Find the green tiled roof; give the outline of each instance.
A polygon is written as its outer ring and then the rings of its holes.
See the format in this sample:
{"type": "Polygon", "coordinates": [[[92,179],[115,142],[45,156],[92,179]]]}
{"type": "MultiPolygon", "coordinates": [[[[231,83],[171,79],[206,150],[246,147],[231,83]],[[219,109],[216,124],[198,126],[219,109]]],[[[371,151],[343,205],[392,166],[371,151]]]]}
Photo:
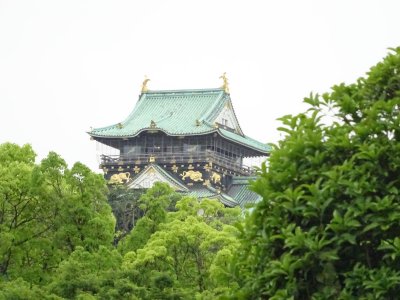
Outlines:
{"type": "Polygon", "coordinates": [[[222,136],[237,143],[248,146],[257,150],[261,149],[266,152],[270,152],[272,149],[272,147],[264,143],[262,143],[247,136],[242,136],[233,132],[220,128],[219,127],[219,131],[222,136]]]}
{"type": "Polygon", "coordinates": [[[191,188],[187,195],[201,199],[205,198],[212,199],[217,199],[222,203],[230,207],[234,207],[238,205],[237,201],[230,196],[224,193],[220,193],[215,189],[211,187],[194,187],[196,188],[191,188]]]}
{"type": "Polygon", "coordinates": [[[229,196],[235,199],[242,208],[245,208],[247,204],[254,204],[261,200],[262,198],[261,196],[254,192],[250,190],[248,184],[249,180],[253,180],[256,178],[254,177],[233,177],[233,182],[228,192],[229,196]]]}
{"type": "Polygon", "coordinates": [[[121,123],[106,127],[93,129],[90,133],[92,136],[105,137],[131,137],[135,136],[141,131],[147,129],[151,129],[151,121],[154,121],[157,129],[161,130],[171,135],[200,134],[210,132],[215,129],[203,123],[203,121],[208,121],[208,117],[213,114],[214,110],[224,103],[224,91],[221,89],[210,89],[206,90],[190,90],[168,91],[149,91],[141,95],[132,113],[121,123]]]}
{"type": "Polygon", "coordinates": [[[217,193],[205,187],[192,187],[187,194],[189,196],[190,196],[198,198],[209,198],[215,196],[217,193]]]}
{"type": "Polygon", "coordinates": [[[256,179],[259,177],[255,176],[236,176],[232,177],[232,184],[235,185],[240,184],[244,185],[248,185],[250,181],[258,180],[256,179]]]}
{"type": "Polygon", "coordinates": [[[230,99],[229,94],[226,94],[223,89],[188,90],[150,91],[141,94],[137,103],[130,115],[122,122],[110,126],[94,129],[88,133],[93,137],[104,138],[134,137],[144,130],[159,130],[173,136],[200,135],[214,132],[218,132],[221,136],[232,141],[249,147],[266,154],[270,152],[271,147],[248,137],[220,128],[215,128],[213,123],[215,119],[230,99]]]}

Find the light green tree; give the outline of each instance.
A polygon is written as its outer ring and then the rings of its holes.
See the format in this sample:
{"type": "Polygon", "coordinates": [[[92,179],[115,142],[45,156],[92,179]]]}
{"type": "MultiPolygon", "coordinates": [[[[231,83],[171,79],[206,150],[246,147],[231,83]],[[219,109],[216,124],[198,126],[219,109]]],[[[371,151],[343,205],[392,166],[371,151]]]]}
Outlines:
{"type": "MultiPolygon", "coordinates": [[[[227,271],[227,267],[235,249],[238,245],[236,236],[237,230],[231,224],[239,219],[240,209],[224,208],[222,204],[215,200],[199,200],[189,197],[185,197],[177,202],[176,207],[177,211],[167,213],[163,223],[158,224],[158,229],[152,234],[143,247],[134,251],[127,251],[123,259],[122,270],[125,274],[129,274],[135,283],[139,286],[145,287],[146,293],[144,297],[150,299],[172,299],[177,298],[192,299],[196,294],[198,298],[213,299],[234,284],[232,277],[227,271]]],[[[132,230],[132,240],[135,236],[136,231],[132,230]]]]}
{"type": "Polygon", "coordinates": [[[117,250],[104,246],[100,246],[96,251],[89,251],[78,245],[75,250],[61,263],[54,274],[51,282],[47,287],[48,291],[61,297],[68,299],[78,299],[83,297],[97,299],[102,286],[107,285],[109,281],[113,280],[115,274],[121,266],[121,257],[117,250]]]}
{"type": "Polygon", "coordinates": [[[39,164],[35,164],[35,154],[29,145],[21,146],[8,143],[0,145],[0,280],[11,280],[20,277],[29,282],[44,284],[60,262],[73,252],[77,246],[81,246],[88,250],[95,250],[101,245],[112,246],[115,221],[106,199],[106,187],[102,176],[92,172],[85,166],[78,162],[69,170],[64,160],[55,153],[51,153],[39,164]]]}
{"type": "Polygon", "coordinates": [[[50,293],[38,286],[23,280],[22,278],[18,278],[10,281],[0,281],[0,300],[10,300],[8,299],[16,300],[35,300],[39,299],[52,300],[61,300],[62,298],[50,293]]]}

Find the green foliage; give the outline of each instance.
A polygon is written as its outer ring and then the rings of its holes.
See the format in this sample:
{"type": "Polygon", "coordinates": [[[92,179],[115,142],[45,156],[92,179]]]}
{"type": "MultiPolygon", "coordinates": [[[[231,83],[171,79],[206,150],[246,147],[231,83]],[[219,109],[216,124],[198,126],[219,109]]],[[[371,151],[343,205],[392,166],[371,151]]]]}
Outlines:
{"type": "Polygon", "coordinates": [[[85,166],[78,162],[69,170],[64,160],[56,154],[51,152],[39,165],[34,162],[35,155],[29,144],[22,147],[13,144],[7,143],[0,146],[0,280],[12,280],[20,277],[29,282],[37,284],[47,282],[60,262],[73,252],[77,246],[81,246],[88,250],[96,250],[101,245],[111,246],[113,237],[115,220],[106,199],[106,185],[101,175],[93,173],[85,166]]]}
{"type": "Polygon", "coordinates": [[[130,278],[139,287],[143,287],[145,292],[140,297],[146,299],[192,299],[196,293],[198,298],[213,299],[227,290],[234,283],[231,274],[228,270],[229,262],[237,245],[237,229],[231,225],[239,219],[240,209],[233,209],[225,208],[218,201],[208,200],[199,201],[192,198],[184,197],[176,203],[176,211],[161,214],[158,208],[163,207],[164,212],[167,204],[163,199],[170,198],[174,194],[172,190],[167,189],[166,185],[160,184],[149,190],[144,196],[143,202],[150,198],[151,204],[144,217],[138,221],[137,225],[126,238],[129,242],[121,241],[124,246],[124,257],[122,265],[122,276],[130,278]],[[132,242],[139,241],[143,244],[140,248],[132,242]],[[153,232],[148,231],[153,224],[157,224],[153,232]],[[154,194],[158,194],[158,198],[152,198],[154,194]],[[152,212],[155,207],[157,213],[152,212]]]}
{"type": "Polygon", "coordinates": [[[35,300],[39,299],[56,300],[61,298],[53,294],[51,294],[37,286],[25,281],[20,278],[16,278],[18,279],[8,282],[0,282],[0,300],[10,300],[8,299],[17,300],[35,300]]]}
{"type": "Polygon", "coordinates": [[[123,239],[121,241],[118,246],[122,253],[126,253],[128,251],[134,251],[144,246],[152,234],[158,230],[158,226],[166,220],[168,211],[175,210],[175,204],[181,196],[174,192],[172,188],[166,184],[156,182],[153,187],[147,190],[139,199],[137,204],[140,210],[140,214],[144,216],[137,221],[132,231],[123,239]]]}
{"type": "Polygon", "coordinates": [[[118,244],[119,240],[128,234],[134,226],[138,220],[142,217],[144,213],[139,207],[139,202],[140,196],[145,192],[142,190],[128,189],[126,185],[116,185],[110,188],[110,192],[108,196],[108,201],[112,209],[114,215],[116,219],[116,236],[115,243],[118,244]]]}
{"type": "Polygon", "coordinates": [[[260,171],[259,178],[251,187],[264,198],[251,214],[241,232],[242,245],[235,260],[234,275],[241,287],[236,293],[236,298],[260,299],[396,299],[400,291],[399,279],[400,265],[400,244],[399,239],[400,225],[400,142],[400,47],[369,71],[368,77],[359,79],[355,84],[334,86],[331,94],[312,95],[304,101],[311,106],[306,113],[280,118],[284,126],[279,129],[287,134],[271,154],[268,168],[264,164],[260,171]]]}
{"type": "MultiPolygon", "coordinates": [[[[240,210],[228,210],[218,202],[207,200],[200,202],[191,198],[182,198],[167,185],[158,183],[138,198],[126,190],[113,191],[109,198],[112,202],[122,198],[124,205],[131,204],[131,212],[139,221],[132,221],[133,230],[118,243],[118,249],[112,247],[114,238],[115,219],[107,202],[107,188],[101,175],[92,173],[85,165],[77,163],[70,169],[61,157],[52,152],[38,164],[34,163],[35,155],[29,144],[22,147],[7,143],[0,146],[0,299],[191,299],[196,295],[205,299],[211,299],[225,291],[232,282],[232,277],[227,270],[228,263],[237,244],[237,231],[231,224],[239,218],[240,210]]],[[[119,212],[128,206],[121,206],[119,212]]]]}
{"type": "Polygon", "coordinates": [[[86,251],[83,247],[78,246],[74,252],[72,252],[70,256],[60,264],[56,272],[48,289],[55,294],[68,299],[78,298],[87,299],[91,296],[98,294],[102,286],[106,283],[108,279],[113,277],[114,271],[120,267],[121,257],[118,252],[107,247],[101,246],[97,251],[93,252],[86,251]]]}

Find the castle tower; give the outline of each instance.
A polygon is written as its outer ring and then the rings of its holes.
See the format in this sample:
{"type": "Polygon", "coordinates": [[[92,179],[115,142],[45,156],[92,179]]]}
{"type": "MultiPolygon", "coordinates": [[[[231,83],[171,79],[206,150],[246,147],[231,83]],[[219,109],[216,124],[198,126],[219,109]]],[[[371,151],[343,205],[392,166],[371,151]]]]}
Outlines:
{"type": "Polygon", "coordinates": [[[123,121],[107,127],[92,129],[88,134],[104,147],[100,165],[109,184],[127,184],[129,188],[138,189],[150,188],[156,181],[166,182],[177,191],[201,198],[217,198],[224,204],[231,207],[257,201],[260,197],[246,188],[248,180],[254,178],[255,170],[243,164],[244,158],[269,156],[270,146],[252,139],[244,134],[236,117],[225,78],[223,87],[211,89],[175,90],[162,90],[156,91],[148,90],[146,85],[148,78],[144,83],[139,99],[130,115],[123,121]]]}

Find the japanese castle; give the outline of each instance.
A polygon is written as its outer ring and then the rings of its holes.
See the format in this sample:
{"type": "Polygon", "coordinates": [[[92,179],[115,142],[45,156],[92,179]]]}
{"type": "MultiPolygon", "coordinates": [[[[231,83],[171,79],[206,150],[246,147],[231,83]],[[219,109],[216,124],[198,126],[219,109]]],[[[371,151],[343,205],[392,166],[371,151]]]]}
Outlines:
{"type": "Polygon", "coordinates": [[[243,207],[248,203],[257,202],[261,197],[248,189],[249,180],[254,179],[255,172],[253,168],[244,165],[244,159],[257,157],[266,158],[271,150],[270,146],[250,138],[243,133],[234,111],[225,74],[222,77],[224,83],[221,88],[181,90],[151,90],[147,89],[148,78],[143,82],[141,94],[133,110],[125,120],[110,126],[92,129],[88,134],[101,145],[100,166],[109,184],[124,184],[133,189],[149,189],[156,181],[165,182],[178,192],[201,198],[217,199],[230,208],[238,205],[243,207]]]}

